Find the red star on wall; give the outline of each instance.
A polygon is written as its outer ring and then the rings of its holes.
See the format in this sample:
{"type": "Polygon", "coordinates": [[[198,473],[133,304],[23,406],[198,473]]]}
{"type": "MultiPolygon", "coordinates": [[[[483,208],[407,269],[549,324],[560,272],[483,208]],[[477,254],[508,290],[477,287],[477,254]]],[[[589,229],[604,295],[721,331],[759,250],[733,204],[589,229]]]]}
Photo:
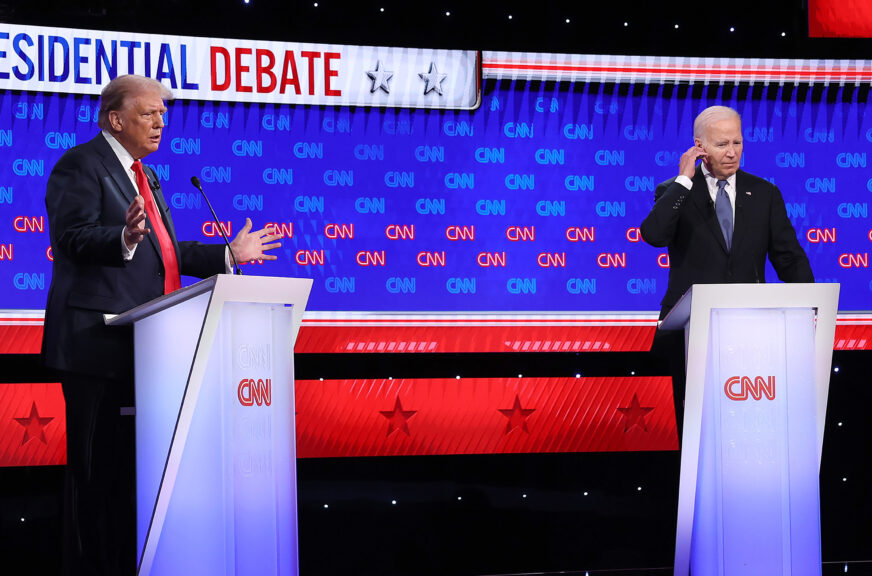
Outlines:
{"type": "Polygon", "coordinates": [[[37,438],[44,444],[47,444],[47,441],[44,430],[45,426],[55,418],[51,417],[40,417],[35,403],[33,401],[29,417],[13,418],[26,429],[23,437],[22,446],[32,439],[37,438]]]}
{"type": "Polygon", "coordinates": [[[536,409],[522,409],[520,402],[519,397],[516,393],[516,395],[512,409],[498,409],[498,411],[508,418],[508,421],[505,434],[509,434],[514,429],[519,427],[525,432],[529,433],[526,420],[528,416],[532,414],[536,409]]]}
{"type": "Polygon", "coordinates": [[[408,436],[410,436],[410,432],[407,421],[418,411],[413,411],[403,410],[399,396],[397,396],[393,411],[379,411],[383,416],[389,420],[389,426],[386,436],[390,436],[397,429],[401,430],[408,436]]]}
{"type": "Polygon", "coordinates": [[[648,430],[645,420],[645,416],[655,408],[651,407],[642,407],[639,402],[637,394],[634,393],[630,407],[618,407],[617,410],[623,413],[625,420],[624,432],[637,425],[642,427],[644,431],[648,430]]]}

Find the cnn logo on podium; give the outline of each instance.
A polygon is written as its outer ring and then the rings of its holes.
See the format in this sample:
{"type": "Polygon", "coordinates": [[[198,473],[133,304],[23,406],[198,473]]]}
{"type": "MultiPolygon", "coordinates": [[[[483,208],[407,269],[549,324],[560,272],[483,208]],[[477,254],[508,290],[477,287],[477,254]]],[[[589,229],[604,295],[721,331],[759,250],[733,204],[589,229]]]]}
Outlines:
{"type": "Polygon", "coordinates": [[[765,379],[760,376],[756,376],[753,380],[747,376],[734,376],[729,378],[725,381],[724,390],[725,394],[730,400],[737,401],[744,401],[749,399],[760,400],[764,397],[769,400],[774,400],[776,392],[775,385],[775,376],[769,376],[765,379]]]}
{"type": "Polygon", "coordinates": [[[271,406],[271,379],[241,379],[238,388],[238,399],[240,404],[247,407],[255,405],[260,406],[271,406]]]}

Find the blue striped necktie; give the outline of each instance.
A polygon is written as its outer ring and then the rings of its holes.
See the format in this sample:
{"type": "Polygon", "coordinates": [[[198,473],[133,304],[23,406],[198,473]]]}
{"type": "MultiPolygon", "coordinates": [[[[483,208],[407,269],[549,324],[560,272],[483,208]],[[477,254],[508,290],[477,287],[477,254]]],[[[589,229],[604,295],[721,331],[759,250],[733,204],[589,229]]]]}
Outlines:
{"type": "Polygon", "coordinates": [[[731,248],[731,242],[733,231],[733,214],[731,202],[725,188],[728,180],[717,180],[718,189],[716,197],[715,210],[725,241],[728,252],[731,248]]]}

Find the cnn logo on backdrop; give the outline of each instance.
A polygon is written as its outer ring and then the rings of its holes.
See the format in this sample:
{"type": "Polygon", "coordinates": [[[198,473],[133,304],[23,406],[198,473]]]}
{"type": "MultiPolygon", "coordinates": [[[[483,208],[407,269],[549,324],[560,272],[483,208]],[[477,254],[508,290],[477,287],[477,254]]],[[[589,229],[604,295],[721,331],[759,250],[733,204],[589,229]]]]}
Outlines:
{"type": "Polygon", "coordinates": [[[762,376],[757,376],[753,379],[747,376],[734,376],[729,378],[725,381],[724,388],[725,395],[731,400],[736,401],[745,401],[752,397],[755,400],[760,400],[764,397],[769,400],[774,400],[776,392],[774,376],[768,376],[765,380],[762,376]]]}

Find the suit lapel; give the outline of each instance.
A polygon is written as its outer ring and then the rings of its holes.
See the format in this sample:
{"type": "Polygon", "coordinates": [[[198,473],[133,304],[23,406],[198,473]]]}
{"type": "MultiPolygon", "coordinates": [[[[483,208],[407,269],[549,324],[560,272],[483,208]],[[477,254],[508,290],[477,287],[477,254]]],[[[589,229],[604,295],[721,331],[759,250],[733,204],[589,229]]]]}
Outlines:
{"type": "MultiPolygon", "coordinates": [[[[126,209],[138,194],[138,190],[134,186],[121,163],[104,136],[100,133],[92,140],[101,157],[101,161],[126,202],[124,208],[126,209]]],[[[162,261],[162,256],[159,244],[154,234],[148,234],[146,238],[156,252],[159,259],[162,261]]],[[[159,207],[158,212],[162,212],[159,207]]]]}
{"type": "Polygon", "coordinates": [[[728,253],[725,240],[722,232],[718,223],[714,208],[702,169],[698,165],[692,185],[691,194],[697,207],[711,234],[724,252],[728,253]]]}
{"type": "Polygon", "coordinates": [[[102,133],[100,133],[92,140],[104,166],[122,195],[129,205],[137,194],[136,190],[114,152],[102,133]]]}

